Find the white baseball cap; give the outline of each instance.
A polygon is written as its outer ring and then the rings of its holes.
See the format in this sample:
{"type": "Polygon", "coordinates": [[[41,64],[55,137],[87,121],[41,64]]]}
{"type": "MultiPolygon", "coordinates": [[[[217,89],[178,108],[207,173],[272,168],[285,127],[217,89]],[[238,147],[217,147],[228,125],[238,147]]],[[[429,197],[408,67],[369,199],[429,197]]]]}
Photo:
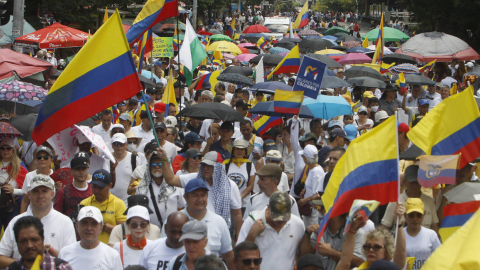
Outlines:
{"type": "Polygon", "coordinates": [[[134,217],[139,217],[145,220],[150,221],[150,215],[148,209],[144,206],[139,205],[135,205],[135,206],[129,208],[127,214],[127,220],[134,217]]]}
{"type": "Polygon", "coordinates": [[[98,222],[99,223],[103,223],[103,217],[100,210],[97,208],[93,206],[85,206],[81,208],[77,217],[77,220],[80,221],[85,218],[92,218],[98,222]]]}
{"type": "Polygon", "coordinates": [[[274,161],[282,161],[282,153],[281,155],[280,151],[276,150],[269,150],[266,154],[266,158],[274,161]]]}
{"type": "Polygon", "coordinates": [[[112,143],[117,142],[121,142],[119,143],[125,144],[127,141],[127,136],[126,138],[125,134],[121,133],[117,133],[112,136],[112,143]]]}
{"type": "Polygon", "coordinates": [[[169,127],[171,128],[176,127],[177,123],[177,120],[175,116],[169,116],[165,117],[165,118],[164,122],[167,128],[169,127]]]}
{"type": "Polygon", "coordinates": [[[304,149],[304,150],[299,151],[299,154],[308,158],[314,158],[315,155],[318,155],[318,151],[316,147],[313,145],[307,145],[304,149]]]}
{"type": "Polygon", "coordinates": [[[473,68],[474,66],[475,65],[471,62],[468,62],[465,66],[469,68],[473,68]]]}
{"type": "Polygon", "coordinates": [[[54,186],[55,184],[54,180],[49,176],[41,174],[38,174],[32,179],[29,187],[29,191],[30,191],[40,186],[44,186],[53,190],[54,190],[54,186]]]}
{"type": "Polygon", "coordinates": [[[377,124],[380,120],[387,119],[389,117],[387,113],[388,112],[381,110],[383,111],[377,111],[375,114],[375,122],[377,122],[377,124]]]}
{"type": "Polygon", "coordinates": [[[368,110],[367,107],[362,105],[362,106],[359,107],[358,112],[358,113],[363,112],[367,112],[368,114],[368,110]]]}

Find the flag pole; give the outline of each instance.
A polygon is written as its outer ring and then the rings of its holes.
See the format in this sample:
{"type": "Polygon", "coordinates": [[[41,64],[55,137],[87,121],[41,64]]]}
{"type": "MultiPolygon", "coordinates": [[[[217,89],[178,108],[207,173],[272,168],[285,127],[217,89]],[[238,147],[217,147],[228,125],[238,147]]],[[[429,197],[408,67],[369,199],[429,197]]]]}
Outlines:
{"type": "Polygon", "coordinates": [[[159,148],[160,146],[161,148],[158,137],[154,128],[154,125],[153,120],[151,114],[150,107],[147,102],[145,94],[143,90],[141,90],[142,98],[144,102],[149,120],[151,124],[154,137],[155,137],[156,142],[159,148]]]}
{"type": "MultiPolygon", "coordinates": [[[[399,162],[399,149],[398,130],[398,113],[399,112],[395,111],[395,126],[397,130],[395,130],[396,137],[397,155],[397,207],[399,202],[400,196],[400,172],[399,167],[400,169],[399,162]]],[[[398,235],[398,227],[400,218],[397,214],[396,223],[395,236],[395,240],[394,244],[395,246],[397,245],[398,235]]]]}
{"type": "MultiPolygon", "coordinates": [[[[177,41],[177,46],[178,44],[177,51],[178,63],[179,71],[178,71],[180,75],[180,72],[181,68],[180,55],[179,51],[180,51],[179,32],[179,20],[178,5],[177,7],[177,14],[176,23],[177,41]]],[[[180,100],[178,108],[177,115],[180,111],[182,102],[182,96],[180,96],[180,100]]],[[[179,127],[183,126],[182,125],[182,117],[181,117],[178,119],[180,123],[179,127]]],[[[169,75],[173,76],[173,72],[169,75]]],[[[180,89],[179,88],[179,93],[181,93],[180,89]]],[[[173,77],[172,78],[173,80],[173,77]]]]}

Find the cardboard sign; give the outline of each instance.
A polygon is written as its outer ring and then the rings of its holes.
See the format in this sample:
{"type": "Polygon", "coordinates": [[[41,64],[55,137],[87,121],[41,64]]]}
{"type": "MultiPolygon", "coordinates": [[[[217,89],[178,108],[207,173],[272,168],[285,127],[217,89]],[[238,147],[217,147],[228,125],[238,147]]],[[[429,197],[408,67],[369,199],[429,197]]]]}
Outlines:
{"type": "Polygon", "coordinates": [[[300,66],[298,73],[297,78],[293,87],[293,91],[304,91],[304,95],[311,98],[316,99],[318,95],[324,74],[326,66],[326,64],[316,59],[306,56],[304,56],[303,60],[300,66]]]}
{"type": "Polygon", "coordinates": [[[171,37],[153,37],[153,45],[152,56],[155,57],[173,57],[173,38],[171,37]]]}

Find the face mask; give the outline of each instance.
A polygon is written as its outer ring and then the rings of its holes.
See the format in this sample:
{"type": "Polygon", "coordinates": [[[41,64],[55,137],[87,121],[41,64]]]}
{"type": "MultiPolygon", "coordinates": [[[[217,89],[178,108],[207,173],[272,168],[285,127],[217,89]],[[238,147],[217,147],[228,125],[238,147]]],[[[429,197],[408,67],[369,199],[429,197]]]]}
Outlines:
{"type": "Polygon", "coordinates": [[[377,112],[379,107],[380,106],[371,106],[371,108],[373,112],[377,112]]]}
{"type": "Polygon", "coordinates": [[[132,152],[134,152],[136,149],[136,145],[134,144],[128,144],[127,149],[127,151],[132,152]]]}
{"type": "Polygon", "coordinates": [[[162,175],[162,173],[157,171],[151,174],[155,177],[161,177],[162,175]]]}

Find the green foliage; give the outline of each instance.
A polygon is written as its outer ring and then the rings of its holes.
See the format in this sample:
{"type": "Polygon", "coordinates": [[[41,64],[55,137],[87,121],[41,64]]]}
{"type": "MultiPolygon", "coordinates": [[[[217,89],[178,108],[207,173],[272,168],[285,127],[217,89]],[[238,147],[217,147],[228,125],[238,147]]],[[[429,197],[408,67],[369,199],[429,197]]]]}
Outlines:
{"type": "Polygon", "coordinates": [[[289,12],[295,10],[295,6],[296,7],[300,5],[296,2],[292,1],[286,1],[284,2],[277,2],[277,11],[284,12],[289,12]]]}
{"type": "Polygon", "coordinates": [[[407,7],[409,11],[414,13],[414,21],[418,23],[417,29],[418,29],[417,33],[434,31],[443,32],[456,36],[466,42],[478,52],[480,48],[480,23],[478,19],[478,11],[480,8],[480,0],[453,0],[449,1],[427,0],[417,1],[419,0],[409,0],[407,7]]]}
{"type": "MultiPolygon", "coordinates": [[[[315,11],[325,12],[327,11],[342,12],[355,11],[356,9],[356,1],[354,0],[325,0],[321,1],[317,1],[315,5],[311,8],[315,11]]],[[[359,6],[361,6],[363,1],[359,1],[359,6]]]]}

